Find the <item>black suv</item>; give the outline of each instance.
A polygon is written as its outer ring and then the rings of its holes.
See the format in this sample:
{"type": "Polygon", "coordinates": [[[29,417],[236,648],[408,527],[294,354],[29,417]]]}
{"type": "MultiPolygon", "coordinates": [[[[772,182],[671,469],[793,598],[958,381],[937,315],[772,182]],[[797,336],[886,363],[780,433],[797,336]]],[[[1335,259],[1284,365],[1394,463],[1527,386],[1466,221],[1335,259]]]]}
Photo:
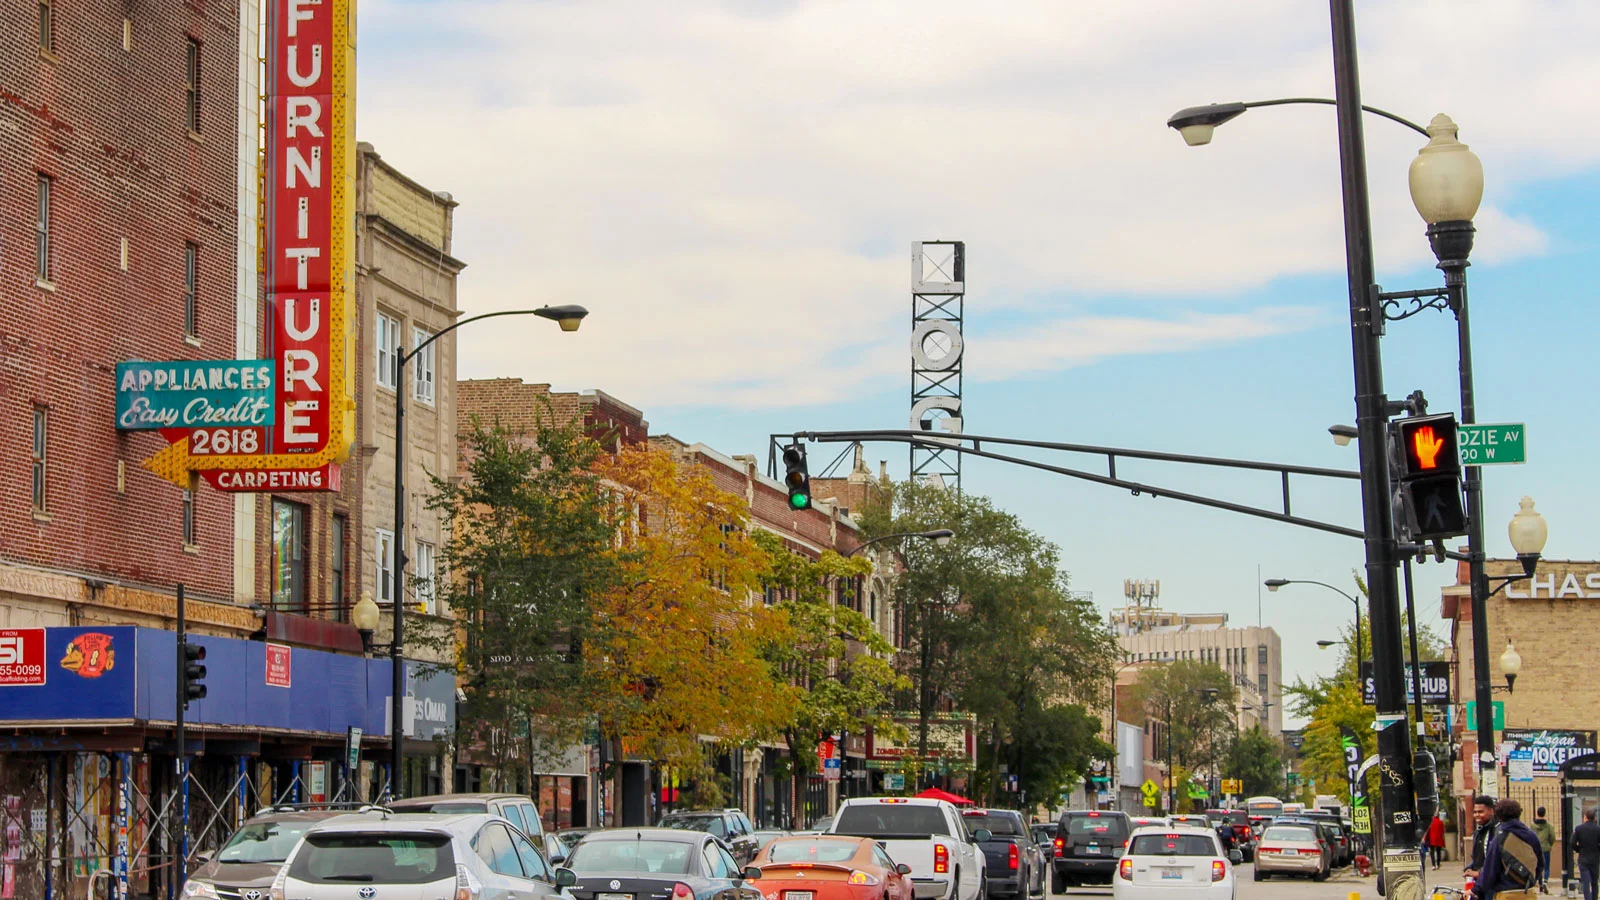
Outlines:
{"type": "Polygon", "coordinates": [[[1063,894],[1068,887],[1090,883],[1110,884],[1131,833],[1129,818],[1123,811],[1066,811],[1059,820],[1055,839],[1057,851],[1052,873],[1052,892],[1063,894]]]}
{"type": "Polygon", "coordinates": [[[741,867],[746,866],[758,851],[758,841],[754,835],[754,830],[741,810],[710,810],[675,812],[664,815],[657,823],[657,827],[706,832],[710,834],[727,849],[741,867]]]}

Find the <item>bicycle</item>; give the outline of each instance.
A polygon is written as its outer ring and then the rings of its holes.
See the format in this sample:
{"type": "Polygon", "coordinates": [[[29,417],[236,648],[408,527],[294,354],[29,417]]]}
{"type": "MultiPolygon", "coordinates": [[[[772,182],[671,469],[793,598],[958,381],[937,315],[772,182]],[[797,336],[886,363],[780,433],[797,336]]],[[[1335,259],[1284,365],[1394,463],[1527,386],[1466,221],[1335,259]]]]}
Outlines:
{"type": "Polygon", "coordinates": [[[1452,898],[1459,898],[1459,900],[1465,900],[1471,896],[1469,892],[1457,888],[1441,885],[1437,885],[1432,888],[1431,900],[1452,900],[1452,898]]]}

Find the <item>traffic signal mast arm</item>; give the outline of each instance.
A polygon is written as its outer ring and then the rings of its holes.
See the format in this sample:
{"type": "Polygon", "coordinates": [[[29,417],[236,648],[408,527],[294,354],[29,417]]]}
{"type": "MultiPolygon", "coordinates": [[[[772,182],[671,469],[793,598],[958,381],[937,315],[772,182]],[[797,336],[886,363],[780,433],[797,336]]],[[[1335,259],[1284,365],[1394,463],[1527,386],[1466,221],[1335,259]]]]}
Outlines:
{"type": "MultiPolygon", "coordinates": [[[[1157,451],[979,435],[884,429],[880,430],[814,432],[810,431],[771,435],[769,466],[774,478],[781,448],[798,446],[801,440],[823,443],[900,443],[945,450],[1040,470],[1102,485],[1125,489],[1137,496],[1146,494],[1267,519],[1362,540],[1363,530],[1292,514],[1289,483],[1290,475],[1360,481],[1358,471],[1157,451]],[[1118,477],[1116,466],[1120,458],[1276,473],[1280,477],[1282,510],[1249,505],[1118,477]],[[986,444],[1100,456],[1105,458],[1107,469],[1105,474],[984,450],[986,444]]],[[[1465,559],[1458,551],[1446,551],[1448,559],[1465,559]]]]}

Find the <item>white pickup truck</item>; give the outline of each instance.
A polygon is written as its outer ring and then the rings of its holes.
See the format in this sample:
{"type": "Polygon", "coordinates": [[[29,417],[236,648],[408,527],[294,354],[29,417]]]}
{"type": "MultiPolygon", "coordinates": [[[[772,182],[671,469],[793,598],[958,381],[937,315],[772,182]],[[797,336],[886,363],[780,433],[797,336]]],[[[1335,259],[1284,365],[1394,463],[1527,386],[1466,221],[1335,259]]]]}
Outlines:
{"type": "Polygon", "coordinates": [[[897,864],[910,866],[916,900],[986,900],[986,858],[976,843],[990,836],[985,829],[969,835],[957,808],[947,801],[921,798],[850,798],[841,805],[828,833],[874,838],[897,864]]]}

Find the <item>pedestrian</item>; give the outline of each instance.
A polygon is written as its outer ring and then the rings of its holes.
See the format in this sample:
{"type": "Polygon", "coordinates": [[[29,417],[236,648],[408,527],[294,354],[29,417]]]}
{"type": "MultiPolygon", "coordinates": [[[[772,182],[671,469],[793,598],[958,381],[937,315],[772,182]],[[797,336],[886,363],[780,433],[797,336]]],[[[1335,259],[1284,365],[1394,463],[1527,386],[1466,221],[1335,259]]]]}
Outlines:
{"type": "Polygon", "coordinates": [[[1463,872],[1466,877],[1475,879],[1482,869],[1485,859],[1487,842],[1494,829],[1494,812],[1495,798],[1487,795],[1475,796],[1472,813],[1475,826],[1469,864],[1463,872]]]}
{"type": "Polygon", "coordinates": [[[1574,829],[1571,839],[1577,857],[1579,881],[1584,900],[1600,900],[1597,896],[1597,875],[1600,875],[1600,824],[1596,824],[1596,808],[1590,807],[1584,811],[1584,821],[1574,829]]]}
{"type": "Polygon", "coordinates": [[[1437,871],[1441,865],[1444,852],[1445,830],[1443,820],[1435,813],[1428,827],[1427,834],[1427,844],[1431,857],[1433,870],[1437,871]]]}
{"type": "Polygon", "coordinates": [[[1555,839],[1555,831],[1553,826],[1546,817],[1546,808],[1541,806],[1537,808],[1532,830],[1538,837],[1541,844],[1543,855],[1543,864],[1538,873],[1539,889],[1540,893],[1548,894],[1548,883],[1550,864],[1550,859],[1555,839]]]}
{"type": "Polygon", "coordinates": [[[1544,857],[1537,835],[1521,820],[1522,808],[1517,801],[1505,798],[1498,801],[1494,808],[1495,829],[1486,849],[1484,864],[1475,882],[1473,893],[1476,900],[1536,900],[1538,873],[1544,857]]]}

